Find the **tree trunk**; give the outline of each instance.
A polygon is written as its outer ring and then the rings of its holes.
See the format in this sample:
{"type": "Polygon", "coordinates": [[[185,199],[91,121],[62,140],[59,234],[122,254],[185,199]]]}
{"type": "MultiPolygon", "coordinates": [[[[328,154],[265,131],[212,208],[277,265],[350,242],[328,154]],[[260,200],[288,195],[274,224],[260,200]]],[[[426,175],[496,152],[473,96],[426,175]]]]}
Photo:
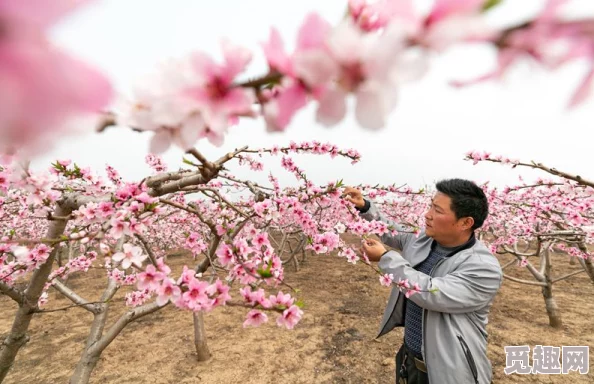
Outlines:
{"type": "Polygon", "coordinates": [[[92,372],[96,366],[100,356],[93,356],[83,353],[83,355],[79,361],[76,367],[75,371],[70,380],[70,384],[86,384],[89,382],[92,372]]]}
{"type": "Polygon", "coordinates": [[[561,314],[558,307],[552,291],[552,285],[549,284],[547,287],[543,287],[542,291],[545,301],[546,310],[549,317],[549,324],[554,328],[560,328],[562,325],[562,321],[561,314]]]}
{"type": "Polygon", "coordinates": [[[203,315],[202,310],[197,312],[193,312],[194,334],[194,342],[198,361],[207,361],[211,356],[207,343],[207,339],[205,331],[203,315]]]}
{"type": "MultiPolygon", "coordinates": [[[[163,308],[154,303],[150,303],[130,310],[123,314],[119,318],[108,330],[104,332],[105,325],[107,320],[108,304],[101,304],[101,308],[95,316],[85,348],[72,376],[70,380],[70,384],[87,384],[93,370],[96,366],[102,353],[121,332],[128,324],[140,318],[163,308]]],[[[103,297],[111,295],[106,293],[103,297]]]]}
{"type": "MultiPolygon", "coordinates": [[[[0,346],[0,384],[4,380],[13,364],[17,354],[22,346],[30,339],[27,333],[29,326],[38,304],[38,301],[43,291],[44,286],[51,271],[54,260],[58,252],[60,252],[60,247],[54,246],[46,262],[39,267],[33,274],[29,283],[25,291],[25,300],[20,304],[14,319],[12,327],[10,332],[4,341],[0,346]]],[[[58,238],[62,235],[68,220],[55,220],[50,223],[47,234],[47,238],[52,239],[58,238]]],[[[57,204],[55,211],[55,216],[62,217],[66,217],[70,215],[72,211],[70,208],[64,208],[57,204]]]]}
{"type": "Polygon", "coordinates": [[[100,356],[101,352],[97,353],[89,353],[90,348],[101,338],[106,323],[109,306],[108,304],[102,304],[97,306],[97,312],[93,314],[94,318],[88,338],[80,359],[70,380],[70,384],[88,384],[92,372],[96,366],[100,356]]]}
{"type": "Polygon", "coordinates": [[[544,296],[546,310],[549,317],[549,323],[551,327],[556,328],[560,328],[562,325],[562,319],[561,314],[555,299],[553,296],[553,292],[551,272],[552,268],[549,250],[547,246],[544,250],[544,256],[545,267],[544,271],[545,279],[546,286],[542,288],[543,298],[544,296]]]}

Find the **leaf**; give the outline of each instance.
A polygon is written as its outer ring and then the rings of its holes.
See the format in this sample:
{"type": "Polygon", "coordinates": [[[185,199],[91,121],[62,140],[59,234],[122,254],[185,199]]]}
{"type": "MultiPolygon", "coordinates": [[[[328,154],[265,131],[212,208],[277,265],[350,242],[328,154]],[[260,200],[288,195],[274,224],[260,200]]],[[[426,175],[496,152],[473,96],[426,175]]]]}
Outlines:
{"type": "Polygon", "coordinates": [[[269,278],[273,277],[272,272],[271,274],[270,269],[265,270],[261,269],[258,269],[257,272],[259,276],[265,279],[265,278],[269,278]]]}
{"type": "Polygon", "coordinates": [[[486,0],[486,1],[483,6],[482,9],[483,12],[487,11],[499,5],[502,1],[503,0],[486,0]]]}
{"type": "Polygon", "coordinates": [[[182,157],[182,161],[185,165],[186,164],[194,166],[196,166],[198,165],[189,160],[184,157],[182,157]]]}

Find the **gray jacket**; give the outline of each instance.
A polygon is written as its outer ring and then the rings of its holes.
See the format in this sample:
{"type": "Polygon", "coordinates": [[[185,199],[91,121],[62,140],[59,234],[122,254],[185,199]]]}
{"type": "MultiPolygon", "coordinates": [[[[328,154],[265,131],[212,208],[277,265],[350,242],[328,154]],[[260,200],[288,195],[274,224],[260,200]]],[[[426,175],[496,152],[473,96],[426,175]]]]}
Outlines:
{"type": "MultiPolygon", "coordinates": [[[[487,331],[488,315],[492,302],[502,283],[503,273],[498,261],[484,244],[477,240],[471,247],[462,250],[436,264],[429,276],[417,271],[413,268],[427,258],[434,240],[423,232],[418,236],[409,233],[385,234],[381,239],[386,245],[400,250],[401,254],[391,250],[381,258],[378,265],[383,273],[393,274],[395,281],[408,279],[410,283],[418,283],[423,291],[429,291],[437,288],[437,292],[422,292],[411,295],[409,299],[423,308],[423,339],[422,352],[427,368],[430,383],[451,384],[490,384],[492,379],[492,367],[487,355],[487,331]]],[[[404,294],[393,286],[383,317],[377,338],[398,327],[404,325],[404,294]]],[[[371,201],[369,210],[361,215],[364,219],[381,221],[396,229],[402,228],[384,217],[371,201]]]]}

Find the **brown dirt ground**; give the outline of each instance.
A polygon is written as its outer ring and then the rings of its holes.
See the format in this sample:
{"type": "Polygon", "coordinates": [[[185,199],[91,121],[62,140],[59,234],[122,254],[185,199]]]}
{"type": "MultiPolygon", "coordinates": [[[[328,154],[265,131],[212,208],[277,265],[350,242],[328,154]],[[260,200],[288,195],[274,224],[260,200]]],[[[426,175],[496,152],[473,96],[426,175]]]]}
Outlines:
{"type": "MultiPolygon", "coordinates": [[[[374,337],[389,293],[388,289],[379,285],[377,277],[363,264],[352,265],[337,257],[310,255],[298,273],[287,265],[286,282],[301,290],[298,296],[306,301],[306,313],[294,331],[278,330],[272,315],[269,323],[257,328],[241,328],[246,311],[241,308],[221,308],[205,315],[205,321],[212,357],[209,361],[198,363],[193,346],[192,315],[170,306],[129,325],[105,351],[91,378],[92,383],[283,383],[392,383],[394,379],[394,355],[402,341],[402,329],[398,329],[376,341],[374,337]]],[[[540,288],[505,281],[491,312],[489,330],[489,353],[494,369],[494,383],[594,383],[594,369],[587,375],[505,375],[504,345],[583,345],[594,346],[594,304],[593,299],[594,287],[584,273],[556,285],[556,296],[563,315],[564,326],[557,330],[549,327],[540,288]]],[[[67,383],[81,352],[92,317],[86,312],[77,308],[35,316],[30,328],[31,340],[20,352],[5,383],[67,383]]],[[[96,270],[86,275],[72,277],[68,284],[89,300],[96,299],[105,283],[103,272],[96,270]]],[[[9,329],[16,308],[7,297],[0,297],[0,336],[4,337],[9,329]]],[[[559,256],[555,271],[560,274],[578,267],[568,265],[565,256],[559,256]]],[[[47,309],[68,305],[67,301],[51,293],[47,309]]],[[[512,276],[526,277],[526,270],[512,267],[512,276]]],[[[123,312],[123,305],[115,304],[111,319],[123,312]]],[[[171,263],[181,265],[181,258],[171,263]]],[[[503,257],[502,264],[509,260],[503,257]]]]}

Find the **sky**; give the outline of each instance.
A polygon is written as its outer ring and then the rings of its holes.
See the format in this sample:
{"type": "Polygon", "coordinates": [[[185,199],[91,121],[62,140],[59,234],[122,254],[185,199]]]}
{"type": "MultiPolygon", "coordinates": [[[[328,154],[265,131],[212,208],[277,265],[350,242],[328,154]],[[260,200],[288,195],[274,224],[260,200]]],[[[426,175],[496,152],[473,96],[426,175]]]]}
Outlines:
{"type": "MultiPolygon", "coordinates": [[[[231,128],[221,149],[201,140],[196,147],[208,157],[217,158],[226,152],[245,145],[256,148],[313,140],[333,143],[342,148],[356,148],[362,155],[361,163],[353,165],[346,159],[305,155],[293,157],[297,164],[317,183],[341,179],[348,184],[407,184],[414,188],[430,185],[442,178],[459,177],[500,186],[517,183],[519,174],[529,179],[545,173],[510,168],[488,163],[476,165],[462,159],[469,150],[479,150],[528,161],[533,160],[593,179],[594,173],[587,160],[593,144],[594,100],[570,111],[565,105],[587,69],[584,63],[573,63],[550,74],[529,63],[518,64],[501,82],[482,84],[463,89],[454,89],[447,84],[449,80],[470,78],[488,71],[494,65],[495,52],[486,46],[459,46],[431,59],[431,71],[420,81],[403,87],[399,93],[398,106],[390,116],[387,126],[382,131],[369,131],[358,126],[351,111],[346,119],[336,127],[326,128],[316,123],[313,104],[301,111],[283,134],[268,134],[262,120],[242,120],[240,124],[231,128]]],[[[254,59],[247,74],[254,76],[265,73],[266,66],[259,44],[267,39],[271,26],[277,26],[289,50],[293,46],[299,26],[308,12],[317,12],[335,25],[343,16],[347,2],[343,0],[314,1],[234,0],[203,1],[193,0],[97,0],[91,5],[71,15],[52,31],[52,40],[72,54],[93,64],[109,76],[118,91],[128,93],[140,76],[153,70],[160,62],[199,50],[220,57],[219,41],[223,36],[254,51],[254,59]]],[[[102,173],[106,163],[113,166],[128,180],[140,180],[150,171],[144,162],[151,133],[135,133],[125,127],[111,128],[100,134],[94,133],[91,125],[80,126],[81,133],[62,140],[48,152],[33,161],[32,166],[40,170],[56,159],[68,158],[102,173]]],[[[489,18],[493,24],[510,24],[534,15],[543,4],[543,0],[506,0],[489,18]]],[[[566,13],[571,16],[594,16],[594,0],[576,0],[566,13]]],[[[279,166],[280,157],[263,159],[267,170],[274,172],[284,184],[291,184],[295,179],[279,166]]],[[[162,156],[172,170],[181,166],[182,150],[172,148],[162,156]]],[[[244,168],[232,167],[234,174],[260,181],[265,180],[266,174],[252,172],[244,168]]],[[[422,10],[431,4],[430,0],[421,0],[416,3],[422,10]]]]}

